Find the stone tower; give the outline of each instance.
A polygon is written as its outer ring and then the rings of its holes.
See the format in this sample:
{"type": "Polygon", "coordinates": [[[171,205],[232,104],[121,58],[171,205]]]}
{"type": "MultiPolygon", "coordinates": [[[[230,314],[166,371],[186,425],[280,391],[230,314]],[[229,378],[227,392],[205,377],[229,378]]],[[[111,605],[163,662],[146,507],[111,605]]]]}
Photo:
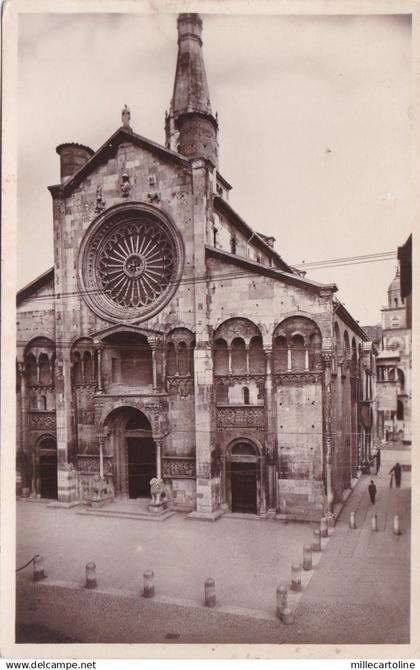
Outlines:
{"type": "Polygon", "coordinates": [[[206,158],[216,167],[218,162],[217,120],[212,112],[206,74],[202,52],[202,20],[198,14],[186,13],[178,15],[178,55],[172,100],[170,106],[170,110],[165,119],[166,141],[166,146],[190,158],[206,158]]]}

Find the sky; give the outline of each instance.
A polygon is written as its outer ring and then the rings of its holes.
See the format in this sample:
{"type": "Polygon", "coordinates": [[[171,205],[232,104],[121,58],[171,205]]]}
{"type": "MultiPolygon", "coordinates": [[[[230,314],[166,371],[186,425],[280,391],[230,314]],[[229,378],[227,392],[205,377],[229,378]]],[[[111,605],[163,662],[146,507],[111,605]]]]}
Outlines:
{"type": "MultiPolygon", "coordinates": [[[[289,264],[392,251],[404,243],[414,226],[414,198],[411,190],[412,116],[411,83],[411,20],[409,16],[235,16],[204,14],[203,47],[212,106],[219,116],[219,171],[233,185],[229,203],[252,228],[276,239],[275,248],[289,264]]],[[[19,17],[18,91],[18,289],[53,265],[52,224],[52,200],[46,186],[59,183],[59,159],[54,147],[66,141],[80,142],[97,150],[120,125],[123,104],[130,106],[133,131],[164,144],[164,114],[171,98],[177,51],[176,14],[24,14],[19,17]]],[[[337,296],[361,325],[380,323],[380,308],[386,304],[386,290],[395,273],[396,260],[308,271],[308,277],[319,282],[335,282],[339,288],[337,296]]]]}

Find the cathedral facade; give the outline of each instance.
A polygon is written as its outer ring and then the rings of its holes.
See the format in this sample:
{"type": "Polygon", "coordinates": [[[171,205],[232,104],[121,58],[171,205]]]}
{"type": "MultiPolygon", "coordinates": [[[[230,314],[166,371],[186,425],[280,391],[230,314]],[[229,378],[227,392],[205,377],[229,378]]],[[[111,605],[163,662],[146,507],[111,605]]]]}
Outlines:
{"type": "Polygon", "coordinates": [[[218,162],[218,120],[212,111],[202,52],[202,19],[196,14],[181,14],[178,19],[178,56],[172,102],[165,118],[166,142],[162,146],[133,132],[128,108],[123,108],[121,127],[96,151],[76,143],[60,144],[61,183],[49,187],[53,206],[54,267],[18,292],[17,431],[17,486],[19,495],[55,499],[64,505],[81,504],[103,494],[110,500],[149,497],[151,479],[161,480],[172,508],[205,519],[215,519],[226,511],[302,519],[321,517],[341,501],[367,454],[360,438],[364,404],[371,402],[364,380],[374,365],[364,332],[335,296],[337,285],[316,283],[284,261],[274,248],[274,239],[255,231],[229,204],[230,185],[220,173],[218,162]]]}

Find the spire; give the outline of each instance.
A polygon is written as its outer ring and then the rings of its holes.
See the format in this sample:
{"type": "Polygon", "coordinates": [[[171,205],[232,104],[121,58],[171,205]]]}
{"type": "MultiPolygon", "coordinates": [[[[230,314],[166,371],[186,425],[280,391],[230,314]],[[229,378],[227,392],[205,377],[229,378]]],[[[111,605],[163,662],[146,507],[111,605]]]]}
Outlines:
{"type": "Polygon", "coordinates": [[[202,20],[198,14],[186,13],[178,15],[178,54],[173,93],[169,112],[166,116],[165,122],[167,146],[180,152],[187,156],[209,158],[216,166],[217,160],[217,119],[213,116],[202,50],[202,20]]]}

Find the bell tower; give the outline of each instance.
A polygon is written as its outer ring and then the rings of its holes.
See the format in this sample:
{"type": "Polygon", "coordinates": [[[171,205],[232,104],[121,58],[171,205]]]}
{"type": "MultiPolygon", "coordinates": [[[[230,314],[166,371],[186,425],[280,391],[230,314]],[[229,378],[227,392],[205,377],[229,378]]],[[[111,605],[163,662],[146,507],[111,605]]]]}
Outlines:
{"type": "Polygon", "coordinates": [[[178,16],[178,53],[174,86],[170,109],[165,118],[166,146],[171,149],[177,151],[190,158],[206,158],[216,167],[218,162],[217,119],[212,112],[205,68],[202,51],[202,20],[198,14],[190,13],[183,13],[178,16]]]}

